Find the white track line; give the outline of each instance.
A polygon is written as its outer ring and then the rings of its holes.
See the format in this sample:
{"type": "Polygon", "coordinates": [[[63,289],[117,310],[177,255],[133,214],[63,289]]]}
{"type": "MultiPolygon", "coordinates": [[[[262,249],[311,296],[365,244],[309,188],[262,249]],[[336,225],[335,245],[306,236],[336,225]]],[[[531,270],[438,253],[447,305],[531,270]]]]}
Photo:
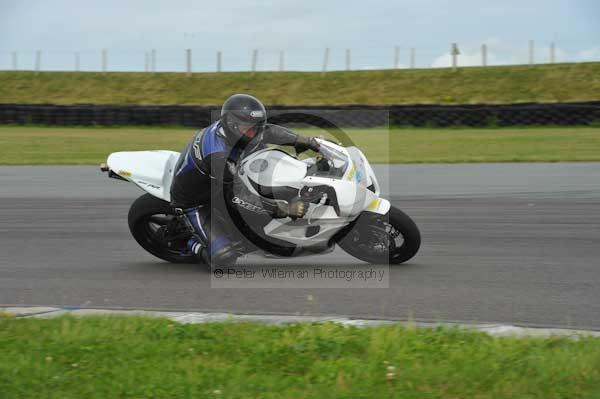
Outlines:
{"type": "Polygon", "coordinates": [[[500,324],[470,324],[448,323],[429,323],[383,320],[354,319],[338,317],[303,316],[281,315],[250,315],[223,313],[147,311],[143,310],[121,310],[99,309],[44,307],[0,307],[0,313],[5,313],[19,317],[44,318],[52,318],[67,314],[77,316],[100,315],[109,315],[163,317],[180,323],[193,324],[216,322],[251,322],[276,325],[298,323],[315,323],[332,322],[350,326],[369,327],[387,324],[398,324],[423,328],[434,328],[442,326],[446,327],[480,331],[496,336],[539,337],[560,336],[574,338],[585,336],[600,337],[600,331],[551,328],[538,328],[522,327],[500,324]]]}

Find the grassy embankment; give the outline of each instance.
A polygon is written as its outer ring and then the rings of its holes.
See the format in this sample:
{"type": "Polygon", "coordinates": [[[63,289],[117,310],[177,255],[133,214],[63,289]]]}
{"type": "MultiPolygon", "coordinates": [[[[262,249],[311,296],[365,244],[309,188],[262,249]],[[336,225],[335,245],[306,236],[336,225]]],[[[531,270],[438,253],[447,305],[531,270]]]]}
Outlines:
{"type": "MultiPolygon", "coordinates": [[[[406,163],[513,162],[600,161],[600,127],[579,128],[432,129],[418,128],[393,129],[389,131],[374,129],[363,130],[345,129],[350,140],[363,150],[372,163],[406,163]]],[[[89,128],[11,127],[0,127],[0,164],[8,165],[95,164],[105,161],[108,154],[116,151],[158,149],[168,149],[180,151],[193,134],[193,130],[181,128],[89,128]]],[[[303,129],[301,133],[309,135],[318,135],[325,132],[319,130],[303,129]]]]}
{"type": "MultiPolygon", "coordinates": [[[[332,72],[323,76],[319,73],[274,72],[270,73],[198,73],[189,78],[177,73],[66,73],[0,72],[0,103],[105,104],[219,104],[228,95],[235,92],[251,92],[270,104],[322,104],[487,103],[577,101],[600,100],[600,63],[568,64],[474,68],[462,68],[457,73],[447,69],[332,72]]],[[[388,136],[374,130],[347,129],[350,139],[366,152],[372,162],[495,162],[520,161],[599,161],[600,157],[599,128],[562,128],[448,129],[440,130],[403,128],[394,130],[388,136]]],[[[22,127],[0,127],[0,164],[95,164],[105,159],[106,154],[120,150],[151,149],[180,149],[192,132],[185,129],[146,128],[96,129],[22,127]]],[[[307,135],[316,131],[304,130],[307,135]]]]}
{"type": "Polygon", "coordinates": [[[540,102],[566,102],[600,100],[600,63],[590,63],[519,66],[477,67],[461,68],[455,73],[450,69],[382,70],[374,71],[331,72],[324,75],[314,72],[213,73],[195,73],[191,78],[182,73],[112,73],[40,72],[0,72],[0,103],[59,104],[180,104],[219,105],[228,95],[238,92],[247,92],[259,97],[267,104],[295,105],[374,104],[446,104],[540,102]]]}
{"type": "Polygon", "coordinates": [[[0,316],[0,390],[2,399],[23,398],[172,398],[205,397],[242,398],[316,398],[333,397],[356,398],[545,398],[600,398],[600,339],[584,338],[576,341],[563,338],[501,338],[453,329],[416,329],[390,325],[374,328],[344,327],[336,324],[275,326],[248,324],[229,324],[180,325],[164,319],[113,317],[97,317],[45,319],[14,319],[0,316]]]}

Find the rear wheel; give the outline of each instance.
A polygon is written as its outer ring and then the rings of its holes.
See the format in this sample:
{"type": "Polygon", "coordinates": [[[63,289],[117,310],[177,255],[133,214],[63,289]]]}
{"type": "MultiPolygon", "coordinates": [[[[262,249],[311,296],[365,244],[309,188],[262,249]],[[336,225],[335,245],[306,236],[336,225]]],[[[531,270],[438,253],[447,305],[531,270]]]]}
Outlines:
{"type": "Polygon", "coordinates": [[[187,251],[187,244],[190,234],[186,226],[181,222],[168,202],[148,194],[144,194],[134,201],[129,210],[128,221],[130,232],[138,243],[147,251],[158,258],[175,263],[198,263],[198,259],[187,251]]]}
{"type": "Polygon", "coordinates": [[[377,264],[399,264],[407,261],[416,255],[421,245],[421,237],[419,229],[411,218],[399,209],[391,207],[387,215],[377,215],[370,213],[363,214],[344,234],[342,238],[337,241],[341,248],[350,255],[367,262],[377,264]]]}

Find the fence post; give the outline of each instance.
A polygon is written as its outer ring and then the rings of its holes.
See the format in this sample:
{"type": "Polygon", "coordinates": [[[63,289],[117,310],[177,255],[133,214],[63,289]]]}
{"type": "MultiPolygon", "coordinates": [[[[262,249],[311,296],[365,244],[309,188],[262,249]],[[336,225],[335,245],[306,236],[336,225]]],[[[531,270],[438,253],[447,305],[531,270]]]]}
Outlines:
{"type": "Polygon", "coordinates": [[[412,47],[410,53],[410,68],[413,69],[415,68],[416,60],[416,51],[414,47],[412,47]]]}
{"type": "Polygon", "coordinates": [[[190,49],[186,49],[186,74],[189,78],[191,76],[192,70],[192,50],[190,49]]]}
{"type": "Polygon", "coordinates": [[[12,51],[11,55],[12,59],[12,69],[16,71],[18,68],[18,56],[16,51],[12,51]]]}
{"type": "Polygon", "coordinates": [[[41,58],[42,54],[41,50],[37,50],[36,52],[35,61],[35,71],[38,72],[40,71],[41,67],[41,58]]]}
{"type": "Polygon", "coordinates": [[[149,68],[149,58],[148,53],[146,50],[144,53],[144,72],[148,72],[149,68]]]}
{"type": "Polygon", "coordinates": [[[326,49],[325,47],[323,62],[322,71],[322,75],[324,75],[326,73],[328,66],[330,49],[327,47],[326,49]]]}
{"type": "Polygon", "coordinates": [[[151,52],[152,71],[154,74],[156,71],[156,65],[157,53],[155,49],[154,48],[151,52]]]}
{"type": "Polygon", "coordinates": [[[555,63],[555,44],[553,41],[550,45],[550,63],[553,64],[555,63]]]}
{"type": "Polygon", "coordinates": [[[278,67],[279,71],[284,71],[285,69],[285,57],[284,50],[280,50],[279,55],[279,63],[278,67]]]}
{"type": "Polygon", "coordinates": [[[487,65],[487,46],[484,42],[481,47],[482,61],[482,66],[486,67],[487,65]]]}
{"type": "Polygon", "coordinates": [[[252,52],[251,69],[253,75],[256,72],[258,56],[258,50],[256,49],[255,48],[252,52]]]}
{"type": "Polygon", "coordinates": [[[400,54],[400,48],[399,46],[395,46],[394,51],[394,69],[398,69],[399,68],[400,54]]]}
{"type": "Polygon", "coordinates": [[[534,42],[533,40],[529,40],[529,60],[528,62],[531,67],[534,63],[534,42]]]}
{"type": "Polygon", "coordinates": [[[457,43],[452,43],[451,46],[452,64],[452,68],[455,73],[456,73],[458,64],[457,63],[457,56],[460,54],[457,43]]]}
{"type": "Polygon", "coordinates": [[[103,74],[106,73],[107,67],[107,50],[102,50],[102,72],[103,74]]]}
{"type": "Polygon", "coordinates": [[[222,72],[222,52],[219,50],[216,55],[217,55],[217,60],[216,66],[217,72],[222,72]]]}
{"type": "Polygon", "coordinates": [[[80,71],[80,54],[77,50],[75,53],[75,71],[78,72],[80,71]]]}
{"type": "Polygon", "coordinates": [[[346,49],[345,54],[345,59],[346,71],[350,71],[351,67],[351,51],[350,49],[346,49]]]}

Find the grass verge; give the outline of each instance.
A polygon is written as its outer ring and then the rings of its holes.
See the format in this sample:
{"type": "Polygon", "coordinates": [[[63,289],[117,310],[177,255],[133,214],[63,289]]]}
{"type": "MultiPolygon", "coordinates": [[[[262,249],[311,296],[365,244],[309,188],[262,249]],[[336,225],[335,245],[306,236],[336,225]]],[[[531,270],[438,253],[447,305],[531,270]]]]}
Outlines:
{"type": "MultiPolygon", "coordinates": [[[[547,162],[570,161],[600,161],[600,127],[553,128],[542,128],[462,129],[430,129],[420,128],[380,129],[346,129],[347,138],[364,151],[372,163],[445,163],[478,162],[547,162]]],[[[182,128],[68,128],[46,127],[11,127],[1,126],[0,131],[0,164],[9,165],[98,164],[104,161],[109,153],[117,151],[159,149],[181,150],[195,131],[182,128]]],[[[328,135],[324,131],[313,129],[304,129],[298,131],[307,135],[328,135]]]]}
{"type": "Polygon", "coordinates": [[[246,92],[257,96],[267,104],[291,105],[390,104],[442,104],[544,102],[566,102],[600,100],[600,63],[587,63],[522,66],[476,67],[461,68],[454,73],[451,68],[432,69],[331,72],[323,75],[319,72],[201,73],[196,73],[189,77],[182,73],[109,73],[105,74],[88,72],[0,72],[0,103],[59,104],[176,104],[217,105],[233,93],[246,92]]]}
{"type": "Polygon", "coordinates": [[[454,329],[413,329],[394,325],[371,328],[346,327],[334,324],[276,326],[226,323],[218,324],[180,325],[164,319],[101,316],[80,318],[34,319],[0,318],[0,390],[2,398],[182,398],[187,397],[260,398],[389,398],[596,398],[600,396],[600,338],[584,338],[576,341],[563,338],[502,338],[454,329]]]}

